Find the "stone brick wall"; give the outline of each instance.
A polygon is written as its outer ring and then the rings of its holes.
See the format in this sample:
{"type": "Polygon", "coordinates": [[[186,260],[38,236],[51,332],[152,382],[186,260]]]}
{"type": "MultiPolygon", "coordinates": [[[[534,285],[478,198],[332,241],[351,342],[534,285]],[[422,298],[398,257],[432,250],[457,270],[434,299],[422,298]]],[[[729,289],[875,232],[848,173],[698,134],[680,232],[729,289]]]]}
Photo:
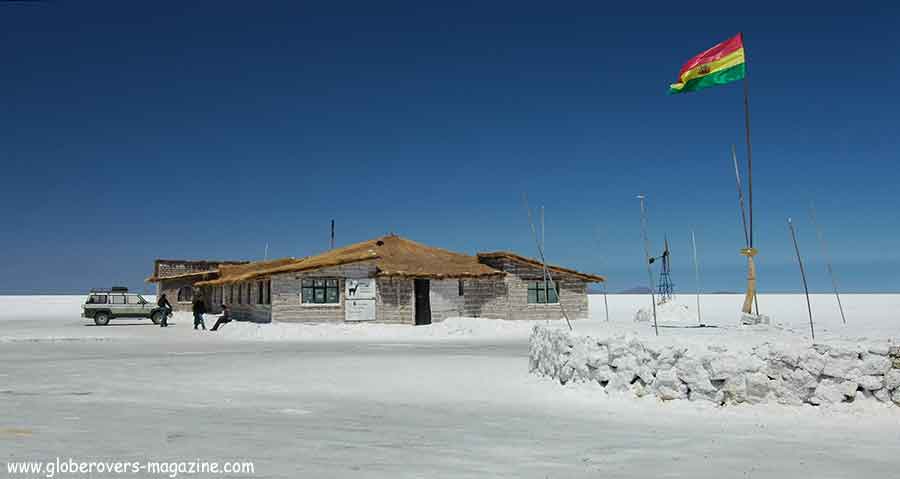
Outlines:
{"type": "Polygon", "coordinates": [[[501,319],[509,319],[508,302],[508,285],[502,275],[488,278],[468,279],[464,280],[464,316],[471,317],[501,319]]]}
{"type": "Polygon", "coordinates": [[[638,397],[652,395],[664,400],[708,401],[718,405],[749,403],[777,403],[789,405],[822,405],[863,401],[900,405],[900,349],[889,340],[840,341],[832,344],[762,343],[748,350],[730,351],[728,347],[713,344],[680,346],[665,343],[665,339],[649,339],[630,336],[586,336],[561,329],[535,326],[530,341],[529,369],[532,373],[553,378],[564,384],[571,382],[596,382],[607,392],[629,393],[638,397]]]}
{"type": "Polygon", "coordinates": [[[376,316],[378,322],[384,323],[407,324],[415,324],[414,284],[413,280],[405,278],[388,277],[377,279],[376,316]]]}
{"type": "Polygon", "coordinates": [[[454,279],[450,280],[430,280],[430,293],[429,297],[432,316],[432,322],[440,322],[447,318],[464,316],[465,310],[465,296],[459,296],[459,280],[454,279]]]}
{"type": "MultiPolygon", "coordinates": [[[[498,288],[497,285],[480,284],[481,290],[492,285],[492,290],[478,291],[472,301],[472,306],[468,308],[469,298],[467,298],[467,315],[479,317],[495,317],[504,319],[542,320],[547,319],[556,320],[562,318],[560,304],[527,304],[527,287],[529,281],[541,280],[543,276],[542,268],[505,258],[482,259],[483,263],[508,273],[503,280],[503,288],[498,288]]],[[[587,295],[587,283],[579,278],[574,276],[557,272],[551,272],[552,279],[559,284],[559,298],[570,319],[587,319],[589,314],[587,295]]],[[[467,289],[466,296],[470,295],[467,289]]]]}
{"type": "Polygon", "coordinates": [[[175,311],[191,311],[191,302],[177,302],[179,288],[180,289],[183,287],[189,287],[193,289],[194,280],[187,278],[182,279],[162,280],[157,283],[157,299],[164,293],[175,311]]]}
{"type": "MultiPolygon", "coordinates": [[[[374,261],[365,261],[307,272],[281,274],[272,277],[272,320],[288,322],[343,322],[345,318],[345,278],[363,278],[374,277],[376,271],[374,261]],[[335,305],[313,305],[301,303],[301,283],[303,278],[339,278],[339,287],[340,303],[335,305]]],[[[380,309],[376,298],[376,315],[380,309]]],[[[381,284],[377,286],[380,295],[381,284]]]]}
{"type": "Polygon", "coordinates": [[[162,278],[200,272],[213,271],[218,269],[220,264],[232,264],[241,262],[200,261],[170,260],[156,260],[154,263],[154,276],[162,278]]]}

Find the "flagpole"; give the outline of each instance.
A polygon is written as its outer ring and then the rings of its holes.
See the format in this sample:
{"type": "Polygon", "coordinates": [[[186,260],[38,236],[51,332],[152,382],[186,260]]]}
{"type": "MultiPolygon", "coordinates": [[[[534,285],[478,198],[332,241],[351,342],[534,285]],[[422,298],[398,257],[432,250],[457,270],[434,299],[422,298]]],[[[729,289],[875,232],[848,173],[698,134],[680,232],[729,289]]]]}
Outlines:
{"type": "MultiPolygon", "coordinates": [[[[747,151],[748,181],[748,205],[749,221],[748,234],[749,249],[754,255],[758,252],[754,248],[753,209],[752,156],[752,149],[750,119],[749,98],[749,70],[746,47],[743,40],[743,32],[741,32],[741,44],[745,55],[744,65],[745,71],[743,84],[745,119],[745,130],[747,151]]],[[[754,284],[753,299],[757,317],[759,316],[758,297],[756,289],[755,265],[752,265],[750,273],[754,284]]],[[[750,260],[752,264],[752,256],[750,260]]]]}
{"type": "MultiPolygon", "coordinates": [[[[745,59],[744,64],[745,72],[743,84],[744,98],[745,122],[745,128],[747,152],[748,178],[748,198],[749,220],[749,247],[753,247],[754,240],[753,229],[753,195],[752,172],[752,150],[750,120],[749,99],[749,72],[746,47],[744,45],[744,51],[745,59]]],[[[743,47],[743,33],[741,33],[741,43],[743,47]]]]}

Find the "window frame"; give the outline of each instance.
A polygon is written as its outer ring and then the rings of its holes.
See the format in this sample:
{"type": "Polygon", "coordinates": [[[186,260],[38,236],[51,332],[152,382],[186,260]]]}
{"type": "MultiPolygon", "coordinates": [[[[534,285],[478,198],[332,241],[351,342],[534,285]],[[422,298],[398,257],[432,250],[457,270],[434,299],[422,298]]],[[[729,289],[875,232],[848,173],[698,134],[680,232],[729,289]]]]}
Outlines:
{"type": "Polygon", "coordinates": [[[109,304],[108,295],[106,294],[91,294],[87,303],[85,304],[109,304]],[[94,298],[102,298],[102,301],[90,301],[94,298]]]}
{"type": "Polygon", "coordinates": [[[560,285],[558,281],[554,281],[541,279],[528,279],[526,282],[526,304],[531,305],[558,305],[560,302],[560,285]],[[550,290],[549,286],[551,286],[555,292],[555,302],[551,302],[548,294],[550,290]],[[532,296],[530,292],[535,291],[535,301],[531,301],[532,296]],[[544,297],[544,301],[540,301],[542,291],[544,297]]]}
{"type": "Polygon", "coordinates": [[[317,307],[338,307],[342,305],[342,293],[341,278],[331,277],[310,277],[306,278],[300,278],[300,302],[302,306],[317,307]],[[304,302],[304,291],[312,289],[312,301],[304,302]],[[328,294],[329,290],[334,290],[336,302],[328,302],[329,295],[328,294]],[[323,302],[315,302],[317,290],[322,291],[323,302]],[[318,286],[314,283],[318,281],[324,282],[322,286],[318,286]],[[312,282],[311,287],[303,284],[307,282],[312,282]],[[332,287],[328,285],[331,280],[335,283],[332,287]]]}
{"type": "Polygon", "coordinates": [[[178,289],[176,293],[176,302],[181,303],[192,303],[194,295],[193,292],[193,287],[189,285],[183,286],[178,289]],[[186,289],[190,291],[190,295],[186,299],[182,299],[182,291],[186,290],[186,289]]]}

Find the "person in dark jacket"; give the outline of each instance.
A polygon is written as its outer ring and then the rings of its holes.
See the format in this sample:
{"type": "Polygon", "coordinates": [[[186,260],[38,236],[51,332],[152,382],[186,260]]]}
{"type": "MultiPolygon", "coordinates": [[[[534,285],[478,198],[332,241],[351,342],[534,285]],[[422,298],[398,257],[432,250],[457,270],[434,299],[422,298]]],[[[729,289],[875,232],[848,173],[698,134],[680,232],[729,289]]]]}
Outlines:
{"type": "Polygon", "coordinates": [[[163,316],[160,325],[162,327],[167,327],[167,321],[168,317],[172,314],[172,306],[169,302],[167,298],[166,294],[161,294],[157,302],[158,307],[163,308],[163,316]]]}
{"type": "Polygon", "coordinates": [[[211,329],[211,331],[217,331],[220,326],[227,323],[231,321],[229,309],[227,305],[223,304],[222,303],[221,307],[223,314],[219,317],[214,325],[211,329]]]}
{"type": "Polygon", "coordinates": [[[197,296],[194,301],[192,309],[194,317],[194,327],[195,331],[200,325],[205,332],[206,328],[204,321],[203,316],[206,312],[205,304],[202,297],[197,296]]]}

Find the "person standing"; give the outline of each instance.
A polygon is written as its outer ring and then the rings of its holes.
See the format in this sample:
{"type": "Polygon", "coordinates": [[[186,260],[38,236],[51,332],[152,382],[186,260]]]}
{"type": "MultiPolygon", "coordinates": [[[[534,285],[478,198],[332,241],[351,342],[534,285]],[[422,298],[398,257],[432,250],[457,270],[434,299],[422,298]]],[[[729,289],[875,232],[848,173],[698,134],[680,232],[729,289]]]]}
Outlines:
{"type": "Polygon", "coordinates": [[[163,316],[159,326],[163,327],[167,327],[167,321],[168,317],[172,314],[172,306],[169,302],[167,298],[166,294],[163,293],[158,299],[157,304],[159,308],[162,308],[163,312],[163,316]]]}
{"type": "Polygon", "coordinates": [[[204,321],[203,316],[206,312],[205,304],[202,297],[198,296],[194,299],[192,307],[194,319],[194,328],[196,331],[199,325],[205,332],[206,328],[204,321]]]}

